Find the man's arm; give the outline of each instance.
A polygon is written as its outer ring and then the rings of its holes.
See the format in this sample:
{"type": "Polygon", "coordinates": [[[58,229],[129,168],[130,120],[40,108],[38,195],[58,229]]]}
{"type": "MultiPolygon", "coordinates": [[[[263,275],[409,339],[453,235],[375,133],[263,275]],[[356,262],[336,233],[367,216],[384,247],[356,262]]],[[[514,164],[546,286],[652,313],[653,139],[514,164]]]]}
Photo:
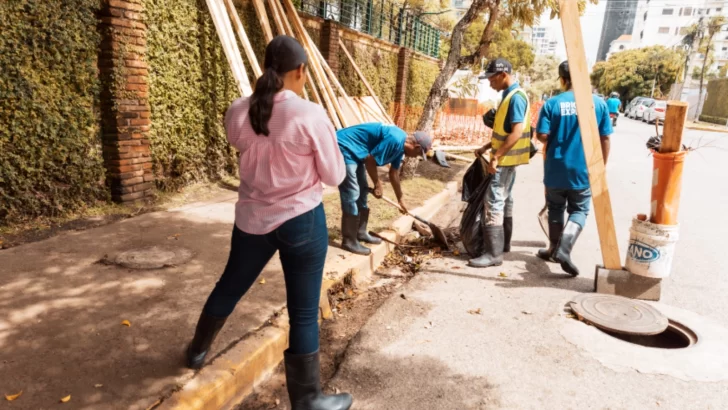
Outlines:
{"type": "Polygon", "coordinates": [[[408,212],[403,200],[403,193],[401,188],[400,175],[400,170],[390,166],[389,172],[389,176],[390,182],[394,191],[399,204],[402,209],[402,212],[406,214],[408,212]]]}
{"type": "Polygon", "coordinates": [[[372,180],[374,184],[374,196],[377,198],[381,198],[383,195],[383,189],[380,179],[379,181],[377,166],[376,162],[372,155],[368,155],[365,160],[365,164],[367,172],[372,180]]]}
{"type": "Polygon", "coordinates": [[[601,136],[600,139],[602,152],[604,161],[604,165],[606,166],[610,151],[610,140],[609,136],[601,136]]]}
{"type": "Polygon", "coordinates": [[[537,136],[537,138],[541,143],[546,144],[548,139],[548,134],[544,133],[538,133],[537,136]]]}
{"type": "Polygon", "coordinates": [[[491,142],[488,142],[483,146],[475,151],[475,156],[477,157],[483,154],[491,149],[491,142]]]}

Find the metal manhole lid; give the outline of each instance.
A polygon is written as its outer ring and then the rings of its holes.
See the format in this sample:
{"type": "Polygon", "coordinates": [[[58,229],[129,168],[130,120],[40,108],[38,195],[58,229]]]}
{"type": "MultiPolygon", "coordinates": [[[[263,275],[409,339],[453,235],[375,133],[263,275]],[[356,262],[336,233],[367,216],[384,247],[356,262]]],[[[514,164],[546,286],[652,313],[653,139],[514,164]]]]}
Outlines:
{"type": "Polygon", "coordinates": [[[150,269],[157,269],[174,266],[178,266],[188,262],[192,258],[193,254],[190,250],[180,247],[166,246],[150,246],[146,247],[129,250],[120,254],[115,258],[114,263],[130,269],[139,269],[143,270],[150,269]]]}
{"type": "Polygon", "coordinates": [[[624,334],[637,335],[654,335],[664,332],[668,325],[668,318],[659,311],[650,305],[640,301],[618,296],[598,294],[580,294],[569,303],[573,311],[579,318],[589,322],[597,327],[607,331],[624,334]]]}

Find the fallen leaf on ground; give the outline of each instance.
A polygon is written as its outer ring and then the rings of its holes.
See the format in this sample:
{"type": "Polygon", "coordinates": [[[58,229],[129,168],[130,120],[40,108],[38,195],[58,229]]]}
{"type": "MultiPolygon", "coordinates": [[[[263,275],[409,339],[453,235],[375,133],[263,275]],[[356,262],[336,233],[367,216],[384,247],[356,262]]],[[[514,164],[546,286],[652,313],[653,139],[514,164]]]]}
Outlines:
{"type": "Polygon", "coordinates": [[[65,403],[69,402],[71,399],[71,395],[67,395],[69,396],[63,397],[64,398],[60,399],[60,402],[65,403]]]}
{"type": "Polygon", "coordinates": [[[534,312],[523,310],[525,311],[522,311],[523,314],[528,315],[532,315],[533,313],[534,312]]]}
{"type": "Polygon", "coordinates": [[[406,295],[402,294],[400,294],[400,297],[405,300],[407,300],[407,299],[406,295]]]}
{"type": "Polygon", "coordinates": [[[453,250],[453,255],[455,256],[459,256],[460,254],[461,253],[457,250],[455,250],[454,252],[453,250]]]}
{"type": "Polygon", "coordinates": [[[264,278],[260,280],[259,283],[261,284],[265,284],[266,282],[266,281],[264,278]]]}
{"type": "Polygon", "coordinates": [[[417,342],[415,343],[417,344],[421,344],[428,343],[431,341],[429,340],[421,340],[417,342]]]}
{"type": "Polygon", "coordinates": [[[23,393],[22,389],[19,393],[12,395],[5,395],[5,399],[8,401],[13,401],[19,398],[23,393]]]}
{"type": "Polygon", "coordinates": [[[130,321],[126,320],[122,321],[121,324],[125,326],[130,327],[131,325],[130,321]]]}
{"type": "Polygon", "coordinates": [[[568,318],[572,318],[570,319],[576,318],[576,315],[572,314],[567,314],[566,317],[568,318]]]}
{"type": "Polygon", "coordinates": [[[508,277],[508,275],[506,273],[502,272],[498,275],[501,277],[508,277]]]}
{"type": "Polygon", "coordinates": [[[346,290],[345,294],[349,297],[351,297],[355,294],[354,293],[352,289],[346,289],[346,290]]]}
{"type": "Polygon", "coordinates": [[[97,388],[103,387],[103,384],[95,384],[94,387],[97,388]]]}
{"type": "Polygon", "coordinates": [[[167,237],[168,240],[172,240],[172,239],[176,240],[182,235],[178,233],[167,237]]]}
{"type": "Polygon", "coordinates": [[[452,269],[457,270],[462,268],[458,266],[453,266],[452,269]]]}
{"type": "Polygon", "coordinates": [[[434,327],[434,326],[433,322],[429,322],[429,325],[425,325],[425,329],[429,329],[434,327]]]}
{"type": "Polygon", "coordinates": [[[479,315],[481,314],[481,310],[479,307],[478,309],[474,309],[468,310],[468,313],[471,314],[475,315],[479,315]]]}

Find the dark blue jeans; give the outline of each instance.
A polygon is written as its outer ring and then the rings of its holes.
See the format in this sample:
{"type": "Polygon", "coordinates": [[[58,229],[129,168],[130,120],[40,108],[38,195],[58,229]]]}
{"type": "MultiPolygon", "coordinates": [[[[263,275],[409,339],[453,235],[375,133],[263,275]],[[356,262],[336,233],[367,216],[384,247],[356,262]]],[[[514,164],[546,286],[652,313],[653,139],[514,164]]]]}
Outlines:
{"type": "Polygon", "coordinates": [[[564,225],[564,211],[567,211],[569,220],[576,223],[583,228],[585,224],[587,216],[590,210],[591,192],[589,188],[580,190],[562,189],[554,189],[546,187],[546,199],[549,211],[549,223],[564,225]]]}
{"type": "Polygon", "coordinates": [[[292,354],[306,354],[316,352],[319,347],[319,334],[318,319],[323,270],[328,248],[328,233],[323,205],[321,204],[312,210],[289,220],[273,231],[264,235],[255,235],[246,233],[234,226],[232,236],[230,253],[226,268],[204,306],[204,313],[216,317],[226,317],[231,314],[240,298],[248,291],[272,256],[278,251],[284,273],[287,297],[287,307],[290,326],[289,349],[292,354]]]}
{"type": "Polygon", "coordinates": [[[352,215],[359,215],[359,210],[367,208],[368,183],[365,164],[346,164],[346,177],[339,187],[341,203],[342,212],[352,215]]]}

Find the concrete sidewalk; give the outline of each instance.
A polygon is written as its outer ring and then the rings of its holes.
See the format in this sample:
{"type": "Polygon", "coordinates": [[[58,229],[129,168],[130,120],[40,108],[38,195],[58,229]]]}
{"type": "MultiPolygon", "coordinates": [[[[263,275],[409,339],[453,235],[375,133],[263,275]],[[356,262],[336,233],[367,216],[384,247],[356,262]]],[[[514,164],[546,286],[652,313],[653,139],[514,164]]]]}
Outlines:
{"type": "MultiPolygon", "coordinates": [[[[62,397],[72,396],[67,408],[83,409],[217,408],[249,389],[282,359],[281,353],[287,344],[287,324],[285,318],[285,291],[279,259],[275,255],[255,285],[241,301],[216,340],[208,362],[216,364],[196,373],[184,367],[184,350],[192,335],[202,305],[222,271],[227,260],[237,194],[231,193],[214,201],[194,204],[164,212],[151,213],[117,223],[85,231],[65,233],[47,240],[0,251],[0,393],[9,395],[23,391],[22,397],[3,408],[38,409],[54,408],[62,397]],[[186,249],[192,253],[192,259],[180,265],[151,270],[128,269],[108,262],[124,251],[153,245],[186,249]]],[[[325,287],[341,279],[354,267],[363,275],[374,269],[386,254],[388,247],[380,244],[370,257],[357,256],[330,246],[325,267],[325,287]]],[[[428,202],[419,210],[427,218],[453,194],[455,186],[451,184],[450,188],[428,202]]],[[[411,226],[411,217],[397,221],[402,228],[411,226]]],[[[328,301],[322,297],[324,311],[328,301]]]]}

